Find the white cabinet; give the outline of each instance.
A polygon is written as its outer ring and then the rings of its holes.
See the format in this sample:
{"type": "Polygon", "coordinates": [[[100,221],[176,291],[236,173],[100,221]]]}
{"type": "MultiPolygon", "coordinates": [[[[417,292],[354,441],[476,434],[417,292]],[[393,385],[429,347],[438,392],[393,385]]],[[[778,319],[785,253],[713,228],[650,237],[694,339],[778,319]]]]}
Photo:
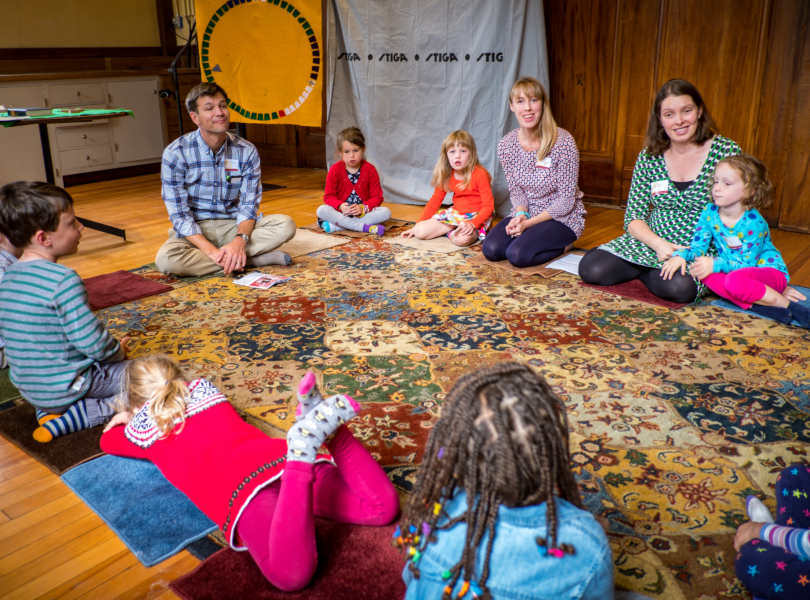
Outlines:
{"type": "Polygon", "coordinates": [[[161,122],[162,114],[158,93],[158,79],[150,81],[131,81],[109,82],[107,86],[110,109],[132,109],[135,118],[117,118],[111,120],[112,131],[114,136],[118,163],[161,159],[164,147],[163,128],[146,127],[144,123],[161,122]]]}
{"type": "MultiPolygon", "coordinates": [[[[7,128],[0,126],[0,186],[14,181],[25,180],[44,181],[46,177],[39,128],[32,126],[7,128]]],[[[47,86],[28,84],[24,86],[6,87],[0,87],[0,105],[6,106],[31,107],[46,107],[47,86]]]]}
{"type": "MultiPolygon", "coordinates": [[[[95,171],[159,162],[165,147],[163,113],[158,93],[159,78],[155,77],[133,76],[104,79],[53,80],[36,84],[11,83],[0,86],[0,104],[7,106],[41,106],[57,108],[78,108],[89,109],[119,108],[131,110],[134,116],[67,124],[48,125],[50,151],[56,184],[64,185],[64,176],[95,171]]],[[[0,184],[23,179],[46,180],[40,133],[36,125],[0,129],[0,184]]]]}

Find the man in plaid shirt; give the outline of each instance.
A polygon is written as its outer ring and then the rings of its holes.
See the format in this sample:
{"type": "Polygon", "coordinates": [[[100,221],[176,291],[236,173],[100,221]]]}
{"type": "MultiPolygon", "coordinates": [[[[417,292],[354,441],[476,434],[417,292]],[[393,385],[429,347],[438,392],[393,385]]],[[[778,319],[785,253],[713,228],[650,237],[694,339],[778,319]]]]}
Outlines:
{"type": "Polygon", "coordinates": [[[292,218],[280,214],[264,216],[258,213],[262,195],[260,175],[260,158],[254,145],[228,132],[230,121],[227,94],[215,83],[204,82],[192,89],[186,99],[186,107],[198,130],[181,137],[170,144],[163,153],[161,170],[162,194],[173,226],[166,241],[157,252],[156,263],[161,271],[179,276],[199,276],[222,270],[226,275],[250,267],[259,267],[273,264],[288,265],[291,261],[289,255],[275,249],[295,236],[296,226],[292,218]]]}

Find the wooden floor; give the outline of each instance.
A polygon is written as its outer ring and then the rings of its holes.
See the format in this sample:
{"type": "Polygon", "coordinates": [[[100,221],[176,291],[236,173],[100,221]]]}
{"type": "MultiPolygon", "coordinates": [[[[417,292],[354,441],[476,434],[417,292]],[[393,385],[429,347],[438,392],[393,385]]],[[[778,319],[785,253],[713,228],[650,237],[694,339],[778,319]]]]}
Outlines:
{"type": "MultiPolygon", "coordinates": [[[[167,588],[170,582],[195,567],[198,561],[185,551],[150,569],[144,568],[112,531],[53,474],[12,444],[0,438],[0,600],[49,598],[58,599],[161,599],[178,598],[167,588]]],[[[72,187],[77,215],[127,229],[127,241],[94,231],[85,230],[78,254],[62,261],[85,278],[121,269],[131,269],[153,262],[157,248],[167,238],[168,220],[160,195],[160,184],[156,175],[72,187]]],[[[264,182],[287,186],[265,194],[262,209],[265,214],[284,213],[293,217],[299,226],[314,222],[314,211],[321,201],[326,171],[272,168],[263,170],[264,182]]],[[[783,253],[795,285],[810,285],[810,235],[773,231],[774,242],[783,253]]],[[[622,233],[623,211],[589,206],[585,232],[577,245],[588,249],[622,233]]],[[[421,212],[421,207],[389,204],[394,217],[414,221],[421,212]]]]}

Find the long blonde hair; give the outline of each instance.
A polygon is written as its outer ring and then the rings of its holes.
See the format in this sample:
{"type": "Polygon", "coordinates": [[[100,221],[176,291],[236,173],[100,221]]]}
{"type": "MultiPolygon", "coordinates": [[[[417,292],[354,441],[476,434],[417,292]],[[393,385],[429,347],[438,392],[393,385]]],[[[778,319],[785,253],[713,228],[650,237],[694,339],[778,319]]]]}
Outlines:
{"type": "Polygon", "coordinates": [[[463,178],[457,188],[463,190],[469,185],[473,171],[477,167],[482,168],[491,182],[491,175],[479,162],[475,141],[469,133],[463,130],[457,130],[447,136],[442,145],[440,156],[433,170],[431,185],[435,188],[441,188],[450,193],[449,178],[453,175],[454,171],[447,156],[447,151],[457,145],[467,149],[470,153],[470,159],[462,174],[463,178]]]}
{"type": "Polygon", "coordinates": [[[542,84],[537,79],[530,77],[522,77],[513,84],[509,95],[510,105],[522,94],[528,99],[534,98],[540,100],[542,104],[542,113],[537,128],[537,132],[540,142],[537,154],[537,161],[542,160],[548,156],[557,140],[558,128],[552,113],[548,95],[542,84]]]}
{"type": "Polygon", "coordinates": [[[122,390],[117,400],[118,412],[138,410],[148,403],[148,416],[153,420],[164,437],[168,436],[179,420],[180,426],[177,432],[181,431],[184,424],[186,403],[190,395],[181,369],[173,360],[166,356],[157,355],[137,358],[127,365],[122,382],[122,390]]]}

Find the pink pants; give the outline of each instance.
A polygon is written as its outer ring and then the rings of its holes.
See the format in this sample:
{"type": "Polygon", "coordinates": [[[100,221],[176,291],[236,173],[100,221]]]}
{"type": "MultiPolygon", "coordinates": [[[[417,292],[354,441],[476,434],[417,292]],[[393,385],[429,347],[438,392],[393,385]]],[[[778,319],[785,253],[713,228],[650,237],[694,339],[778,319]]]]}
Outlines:
{"type": "Polygon", "coordinates": [[[308,586],[317,566],[317,556],[314,517],[322,517],[340,522],[379,526],[391,523],[399,512],[398,494],[383,470],[346,426],[342,425],[327,446],[337,465],[325,463],[312,464],[296,461],[287,461],[282,477],[258,493],[244,510],[237,527],[237,533],[268,580],[282,591],[296,591],[308,586]]]}
{"type": "Polygon", "coordinates": [[[707,287],[720,296],[732,302],[743,309],[750,309],[751,305],[765,296],[767,286],[782,294],[787,286],[787,279],[781,271],[770,267],[749,267],[726,273],[714,273],[702,280],[707,287]]]}

